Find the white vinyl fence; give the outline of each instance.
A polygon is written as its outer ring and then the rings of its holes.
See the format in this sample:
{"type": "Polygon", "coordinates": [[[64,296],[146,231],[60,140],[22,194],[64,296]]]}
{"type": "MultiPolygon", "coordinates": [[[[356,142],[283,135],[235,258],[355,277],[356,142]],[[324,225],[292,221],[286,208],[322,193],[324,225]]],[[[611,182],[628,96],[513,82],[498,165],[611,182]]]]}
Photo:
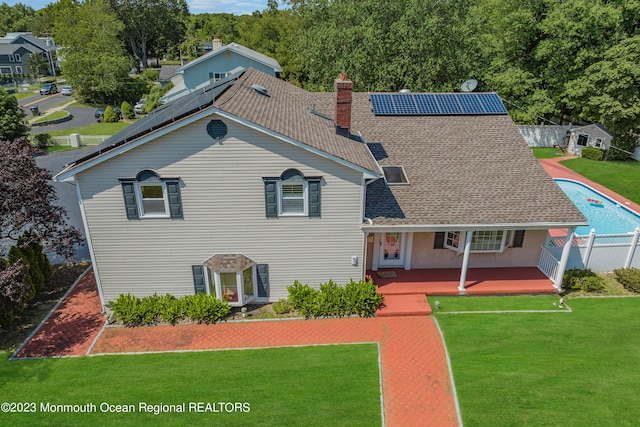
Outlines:
{"type": "MultiPolygon", "coordinates": [[[[596,272],[611,272],[616,269],[633,267],[640,268],[640,227],[631,233],[621,234],[599,235],[592,231],[589,235],[584,236],[573,234],[567,267],[567,269],[574,268],[584,269],[588,268],[596,272]]],[[[565,238],[554,238],[548,237],[542,251],[538,267],[549,277],[556,277],[550,273],[555,273],[561,256],[565,238]]]]}
{"type": "MultiPolygon", "coordinates": [[[[94,146],[99,144],[107,139],[111,137],[111,135],[77,135],[78,141],[79,142],[78,146],[94,146]]],[[[56,146],[74,146],[72,142],[73,135],[69,135],[65,136],[55,136],[51,137],[54,142],[56,146]]]]}

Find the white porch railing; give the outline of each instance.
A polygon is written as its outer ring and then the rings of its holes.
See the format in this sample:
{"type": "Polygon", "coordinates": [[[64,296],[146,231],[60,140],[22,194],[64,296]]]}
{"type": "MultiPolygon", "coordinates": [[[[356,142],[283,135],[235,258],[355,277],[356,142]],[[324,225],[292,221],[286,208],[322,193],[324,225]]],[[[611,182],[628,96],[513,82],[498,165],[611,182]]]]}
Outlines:
{"type": "MultiPolygon", "coordinates": [[[[640,226],[633,233],[598,235],[593,231],[588,235],[573,235],[569,257],[566,269],[574,268],[589,269],[598,272],[610,272],[616,269],[632,267],[640,268],[640,226]]],[[[550,262],[547,258],[551,257],[557,262],[560,257],[565,238],[548,237],[541,254],[538,267],[549,277],[555,277],[549,275],[545,269],[550,262]]]]}
{"type": "Polygon", "coordinates": [[[553,254],[544,247],[541,247],[541,255],[537,267],[551,280],[555,283],[555,280],[559,266],[560,262],[553,254]]]}

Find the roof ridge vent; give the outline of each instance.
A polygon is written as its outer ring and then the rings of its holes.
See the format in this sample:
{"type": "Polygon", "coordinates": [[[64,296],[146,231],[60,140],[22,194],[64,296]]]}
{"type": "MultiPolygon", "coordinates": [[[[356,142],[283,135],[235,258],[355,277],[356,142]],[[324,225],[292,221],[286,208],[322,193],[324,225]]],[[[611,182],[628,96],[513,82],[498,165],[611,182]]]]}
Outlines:
{"type": "Polygon", "coordinates": [[[254,84],[250,87],[253,89],[258,93],[265,96],[269,96],[267,88],[257,84],[254,84]]]}

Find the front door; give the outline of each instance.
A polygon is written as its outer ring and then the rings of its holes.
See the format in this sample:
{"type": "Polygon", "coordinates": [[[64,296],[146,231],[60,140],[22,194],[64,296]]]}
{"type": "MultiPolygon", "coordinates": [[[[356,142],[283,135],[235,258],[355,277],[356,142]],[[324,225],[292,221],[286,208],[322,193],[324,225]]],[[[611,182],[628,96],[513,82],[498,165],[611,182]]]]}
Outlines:
{"type": "Polygon", "coordinates": [[[404,233],[396,232],[392,232],[388,233],[380,233],[379,252],[379,266],[382,267],[403,266],[404,262],[404,243],[403,241],[404,233]]]}

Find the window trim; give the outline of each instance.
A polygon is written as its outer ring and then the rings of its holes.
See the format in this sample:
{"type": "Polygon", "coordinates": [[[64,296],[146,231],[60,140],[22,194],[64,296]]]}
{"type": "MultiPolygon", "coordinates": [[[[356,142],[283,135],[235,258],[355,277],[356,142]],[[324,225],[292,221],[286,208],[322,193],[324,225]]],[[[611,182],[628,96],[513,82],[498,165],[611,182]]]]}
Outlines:
{"type": "MultiPolygon", "coordinates": [[[[471,253],[502,253],[505,249],[513,247],[515,235],[517,230],[505,230],[499,229],[497,230],[474,230],[473,233],[479,232],[484,233],[502,233],[500,240],[500,247],[495,249],[473,249],[474,242],[473,241],[474,237],[472,237],[472,247],[470,250],[471,253]]],[[[443,248],[445,248],[460,253],[464,252],[464,241],[465,243],[468,231],[457,231],[451,230],[444,232],[443,248]],[[457,239],[455,239],[455,235],[457,235],[457,239]]]]}
{"type": "Polygon", "coordinates": [[[578,134],[576,142],[576,145],[583,147],[587,147],[589,143],[590,136],[587,134],[578,134]],[[584,144],[582,144],[580,143],[581,137],[584,137],[584,144]]]}
{"type": "MultiPolygon", "coordinates": [[[[134,183],[134,187],[136,195],[136,202],[138,206],[140,219],[153,218],[169,218],[170,216],[167,187],[165,182],[159,181],[144,181],[138,182],[138,181],[134,183]],[[145,213],[144,204],[144,200],[142,189],[145,186],[161,186],[162,190],[162,198],[165,210],[164,214],[156,213],[145,213]]],[[[147,198],[147,200],[161,200],[158,198],[147,198]]]]}
{"type": "Polygon", "coordinates": [[[128,220],[139,219],[183,219],[182,199],[180,193],[180,177],[175,177],[167,178],[161,177],[156,171],[149,169],[143,169],[134,178],[119,178],[123,191],[126,215],[128,220]],[[142,196],[142,186],[161,186],[165,210],[165,214],[155,213],[145,213],[144,206],[144,200],[142,196]],[[171,191],[168,189],[171,184],[171,191]]]}
{"type": "Polygon", "coordinates": [[[15,59],[15,58],[14,54],[10,54],[8,55],[9,59],[9,62],[16,62],[15,59]]]}
{"type": "Polygon", "coordinates": [[[277,186],[278,190],[278,217],[308,216],[308,182],[303,179],[289,179],[291,180],[278,181],[277,186]],[[302,198],[303,204],[303,208],[301,212],[283,212],[283,203],[285,199],[298,200],[302,198]],[[302,197],[297,197],[285,196],[282,187],[289,185],[302,185],[302,197]]]}
{"type": "Polygon", "coordinates": [[[262,177],[265,188],[265,196],[266,218],[293,217],[307,217],[312,218],[321,217],[321,198],[322,176],[305,176],[301,171],[291,168],[286,170],[278,177],[262,177]],[[283,201],[285,198],[283,192],[283,186],[288,185],[296,185],[299,184],[303,186],[303,212],[283,212],[283,201]]]}
{"type": "Polygon", "coordinates": [[[17,75],[22,75],[23,73],[23,71],[22,66],[16,66],[15,69],[17,75]]]}
{"type": "Polygon", "coordinates": [[[15,62],[22,62],[21,55],[19,54],[15,54],[14,57],[15,58],[15,62]]]}
{"type": "Polygon", "coordinates": [[[205,266],[206,271],[205,278],[207,285],[204,289],[209,289],[209,294],[222,301],[225,301],[222,297],[221,273],[231,273],[235,274],[236,280],[237,302],[227,301],[228,304],[233,307],[241,307],[257,299],[258,298],[257,277],[257,271],[256,264],[241,270],[230,271],[224,272],[217,271],[205,266]],[[253,295],[249,296],[245,295],[244,288],[244,280],[243,273],[251,268],[253,291],[253,295]]]}

